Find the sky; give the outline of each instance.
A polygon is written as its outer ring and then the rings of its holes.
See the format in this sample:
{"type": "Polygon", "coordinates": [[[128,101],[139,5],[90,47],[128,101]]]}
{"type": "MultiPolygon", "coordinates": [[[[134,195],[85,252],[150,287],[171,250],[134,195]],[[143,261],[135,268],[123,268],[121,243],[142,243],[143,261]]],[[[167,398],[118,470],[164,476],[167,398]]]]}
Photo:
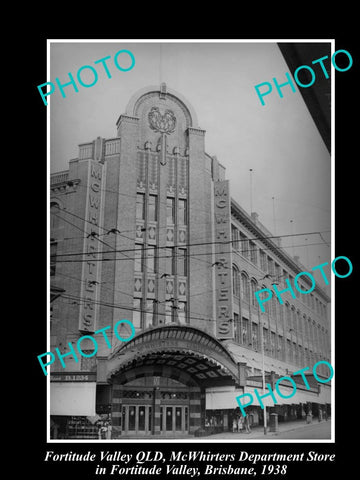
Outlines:
{"type": "MultiPolygon", "coordinates": [[[[77,71],[84,65],[94,66],[99,74],[95,85],[87,88],[80,86],[77,93],[72,86],[65,87],[66,99],[57,90],[49,97],[50,119],[50,173],[66,170],[70,160],[78,156],[78,144],[92,142],[96,137],[112,138],[116,136],[116,120],[125,111],[128,101],[137,90],[149,85],[158,85],[162,82],[183,95],[195,109],[200,127],[206,131],[205,147],[208,154],[216,157],[226,169],[226,176],[230,181],[231,196],[249,213],[255,211],[266,228],[276,235],[295,235],[283,239],[282,244],[290,255],[298,255],[302,264],[310,271],[314,266],[331,261],[331,158],[297,87],[294,93],[289,86],[283,88],[283,98],[279,97],[274,86],[272,93],[264,98],[265,106],[261,104],[254,87],[275,77],[280,84],[286,81],[285,73],[290,72],[276,42],[166,41],[62,41],[49,41],[50,64],[48,81],[55,82],[56,76],[63,83],[69,82],[69,71],[76,80],[77,71]],[[135,58],[135,67],[124,73],[115,67],[113,59],[116,53],[123,49],[131,51],[135,58]],[[108,78],[102,66],[93,62],[108,56],[112,57],[106,62],[112,78],[108,78]]],[[[84,82],[91,82],[93,77],[88,68],[81,74],[84,82]]],[[[130,66],[129,58],[122,54],[120,64],[125,67],[130,66]]],[[[321,287],[326,288],[320,276],[315,279],[321,287]]],[[[309,64],[316,58],[309,58],[309,64]]]]}

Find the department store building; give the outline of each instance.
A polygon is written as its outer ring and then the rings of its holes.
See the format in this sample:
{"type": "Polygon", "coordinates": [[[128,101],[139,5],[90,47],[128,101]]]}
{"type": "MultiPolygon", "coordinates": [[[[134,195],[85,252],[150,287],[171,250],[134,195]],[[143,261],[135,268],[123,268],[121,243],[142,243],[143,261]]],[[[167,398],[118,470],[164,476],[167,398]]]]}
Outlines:
{"type": "MultiPolygon", "coordinates": [[[[278,378],[305,367],[322,360],[330,361],[330,323],[328,313],[330,298],[318,285],[310,294],[293,297],[287,292],[282,306],[274,296],[263,314],[253,292],[276,283],[279,289],[286,288],[285,279],[289,278],[292,285],[296,274],[307,269],[280,247],[282,242],[261,224],[256,213],[249,214],[231,198],[231,183],[226,177],[225,167],[205,151],[205,131],[200,128],[193,108],[183,96],[162,84],[158,87],[146,87],[135,94],[117,121],[115,138],[99,138],[79,145],[78,157],[69,161],[69,170],[50,174],[50,274],[52,297],[50,323],[50,350],[62,352],[66,368],[57,360],[50,368],[50,425],[52,438],[135,438],[167,436],[174,438],[212,434],[219,431],[230,432],[239,413],[236,397],[244,392],[254,393],[254,404],[247,409],[251,424],[263,424],[264,418],[253,389],[261,389],[263,366],[266,380],[272,387],[278,378]],[[75,346],[81,336],[96,337],[97,349],[90,338],[84,338],[80,345],[84,355],[72,356],[68,343],[75,346]],[[137,331],[131,341],[118,340],[130,336],[131,330],[125,322],[120,325],[117,336],[112,328],[121,319],[128,319],[137,331]]],[[[296,395],[288,399],[280,398],[277,405],[267,398],[267,414],[277,413],[280,422],[303,417],[310,409],[314,415],[330,411],[330,383],[320,385],[310,373],[308,391],[299,375],[296,395]]],[[[327,376],[326,366],[319,366],[317,374],[327,376]]],[[[303,276],[303,290],[310,289],[307,278],[303,276]]]]}

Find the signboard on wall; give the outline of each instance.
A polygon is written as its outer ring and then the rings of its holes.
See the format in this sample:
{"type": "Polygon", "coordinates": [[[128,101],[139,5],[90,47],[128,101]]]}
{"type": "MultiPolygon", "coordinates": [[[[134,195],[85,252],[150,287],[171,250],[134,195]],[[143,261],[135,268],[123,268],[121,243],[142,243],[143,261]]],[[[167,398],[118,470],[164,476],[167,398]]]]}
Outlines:
{"type": "Polygon", "coordinates": [[[224,339],[230,339],[234,337],[234,327],[232,301],[231,248],[231,217],[229,187],[229,183],[226,179],[225,181],[219,181],[214,183],[214,195],[215,235],[215,251],[216,283],[216,332],[217,338],[224,339]]]}

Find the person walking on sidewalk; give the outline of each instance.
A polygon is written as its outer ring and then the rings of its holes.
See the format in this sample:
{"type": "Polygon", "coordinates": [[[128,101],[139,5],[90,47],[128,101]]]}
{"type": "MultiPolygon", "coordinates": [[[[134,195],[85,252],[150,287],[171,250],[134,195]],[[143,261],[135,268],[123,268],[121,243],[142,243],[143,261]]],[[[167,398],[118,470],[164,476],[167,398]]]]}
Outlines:
{"type": "Polygon", "coordinates": [[[246,433],[251,433],[250,424],[249,415],[246,415],[245,419],[244,420],[245,427],[246,433]]]}

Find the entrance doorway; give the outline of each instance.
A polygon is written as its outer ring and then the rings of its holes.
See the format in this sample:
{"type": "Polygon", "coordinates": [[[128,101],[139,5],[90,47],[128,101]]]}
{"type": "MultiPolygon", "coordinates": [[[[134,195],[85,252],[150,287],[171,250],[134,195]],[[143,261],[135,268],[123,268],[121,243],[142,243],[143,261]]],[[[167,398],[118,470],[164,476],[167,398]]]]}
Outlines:
{"type": "Polygon", "coordinates": [[[189,410],[187,406],[181,405],[161,405],[160,410],[160,432],[163,434],[187,433],[189,429],[189,421],[188,414],[189,410]]]}
{"type": "Polygon", "coordinates": [[[122,431],[127,434],[136,434],[151,435],[152,429],[152,406],[146,405],[122,405],[122,431]]]}

